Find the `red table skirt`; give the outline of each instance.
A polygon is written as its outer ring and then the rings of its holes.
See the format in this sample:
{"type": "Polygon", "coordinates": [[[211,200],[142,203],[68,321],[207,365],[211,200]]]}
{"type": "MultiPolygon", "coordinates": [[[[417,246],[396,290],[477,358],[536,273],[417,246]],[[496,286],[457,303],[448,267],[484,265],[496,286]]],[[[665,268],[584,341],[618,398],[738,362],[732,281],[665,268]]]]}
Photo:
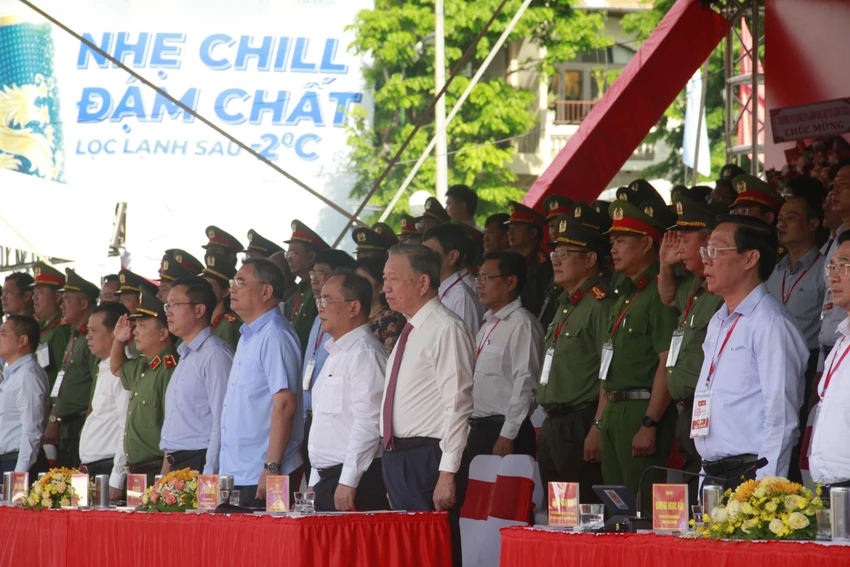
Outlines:
{"type": "Polygon", "coordinates": [[[148,567],[161,565],[217,567],[230,567],[239,565],[308,566],[322,567],[339,566],[428,566],[443,567],[451,564],[451,543],[446,513],[392,514],[321,516],[300,519],[244,515],[229,516],[204,514],[125,513],[110,511],[30,510],[0,506],[0,567],[114,567],[148,567]]]}
{"type": "Polygon", "coordinates": [[[806,566],[829,567],[850,567],[850,546],[829,546],[805,542],[731,542],[683,539],[672,536],[658,536],[651,534],[612,534],[598,535],[543,531],[526,528],[502,528],[501,533],[501,567],[684,567],[701,565],[708,567],[797,567],[806,566]]]}

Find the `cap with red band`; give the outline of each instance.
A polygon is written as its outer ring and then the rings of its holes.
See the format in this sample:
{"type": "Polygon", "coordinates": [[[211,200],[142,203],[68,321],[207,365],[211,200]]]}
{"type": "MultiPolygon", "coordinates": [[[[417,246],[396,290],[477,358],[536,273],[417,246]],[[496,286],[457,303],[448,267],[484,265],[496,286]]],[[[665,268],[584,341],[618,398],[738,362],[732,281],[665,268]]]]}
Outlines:
{"type": "Polygon", "coordinates": [[[210,226],[206,228],[206,234],[209,240],[209,242],[201,248],[207,249],[211,246],[219,246],[228,249],[235,253],[243,251],[243,247],[237,239],[228,233],[215,226],[210,226]]]}
{"type": "Polygon", "coordinates": [[[510,217],[506,224],[517,223],[523,223],[532,224],[538,227],[542,227],[547,222],[545,217],[531,208],[514,201],[509,202],[510,217]]]}
{"type": "Polygon", "coordinates": [[[289,240],[286,240],[285,243],[289,244],[293,242],[303,242],[311,245],[318,250],[330,249],[330,246],[310,228],[302,222],[296,219],[292,221],[291,227],[292,231],[292,235],[289,240]]]}
{"type": "Polygon", "coordinates": [[[39,262],[33,267],[34,277],[34,283],[29,286],[34,287],[38,285],[47,285],[58,289],[63,287],[65,284],[66,278],[61,272],[43,262],[39,262]]]}
{"type": "Polygon", "coordinates": [[[558,217],[558,216],[570,214],[573,201],[567,197],[560,195],[551,195],[544,200],[543,206],[546,216],[546,220],[550,221],[558,217]]]}
{"type": "Polygon", "coordinates": [[[664,227],[659,224],[657,220],[644,211],[640,209],[626,200],[618,199],[611,203],[609,209],[609,213],[612,219],[612,225],[609,232],[620,232],[644,235],[650,236],[655,242],[660,243],[664,232],[664,227]]]}
{"type": "Polygon", "coordinates": [[[751,175],[739,175],[733,179],[733,185],[738,194],[735,202],[733,203],[732,208],[749,203],[759,204],[767,207],[777,214],[779,213],[781,208],[784,203],[784,199],[769,185],[765,182],[751,175]]]}

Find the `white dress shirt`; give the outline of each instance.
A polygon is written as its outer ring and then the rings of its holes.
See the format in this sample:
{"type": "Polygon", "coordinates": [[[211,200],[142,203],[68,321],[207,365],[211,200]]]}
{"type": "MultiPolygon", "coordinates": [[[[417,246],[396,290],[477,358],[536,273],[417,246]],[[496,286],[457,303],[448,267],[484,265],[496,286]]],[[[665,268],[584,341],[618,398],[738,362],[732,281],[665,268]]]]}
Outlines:
{"type": "Polygon", "coordinates": [[[0,455],[17,451],[19,452],[14,472],[27,472],[35,463],[41,443],[48,404],[48,379],[45,372],[38,363],[34,354],[28,354],[6,367],[4,371],[4,377],[0,385],[0,455]]]}
{"type": "MultiPolygon", "coordinates": [[[[471,270],[468,267],[461,270],[460,269],[461,279],[473,292],[478,299],[478,293],[477,284],[471,270]]],[[[479,313],[481,313],[481,317],[483,317],[483,313],[487,310],[479,304],[479,313]]]]}
{"type": "Polygon", "coordinates": [[[474,337],[480,328],[483,311],[477,296],[473,290],[463,282],[463,270],[454,273],[441,283],[438,290],[438,297],[444,306],[459,316],[468,327],[474,337]]]}
{"type": "Polygon", "coordinates": [[[810,472],[814,481],[821,484],[832,484],[850,480],[850,445],[847,441],[850,437],[850,353],[842,362],[842,356],[850,350],[850,319],[846,318],[837,328],[841,337],[825,362],[823,374],[818,387],[820,402],[812,433],[809,461],[810,472]],[[826,381],[829,372],[833,373],[825,392],[826,381]]]}
{"type": "Polygon", "coordinates": [[[81,433],[79,450],[82,463],[87,464],[110,458],[114,460],[109,482],[111,488],[122,489],[126,478],[126,458],[124,448],[124,433],[129,401],[131,392],[123,388],[120,378],[113,375],[110,370],[109,359],[99,362],[97,378],[91,402],[92,412],[86,419],[81,433]]]}
{"type": "Polygon", "coordinates": [[[500,435],[508,439],[515,438],[524,419],[528,416],[535,399],[543,352],[544,335],[542,327],[538,320],[522,307],[521,299],[517,298],[494,314],[491,309],[485,315],[485,323],[479,331],[476,340],[477,357],[472,391],[474,404],[473,417],[484,417],[496,415],[506,416],[500,435]]]}
{"type": "MultiPolygon", "coordinates": [[[[442,453],[439,471],[455,473],[459,468],[462,454],[465,448],[473,406],[471,395],[475,354],[473,336],[463,321],[435,297],[422,307],[409,321],[413,328],[408,337],[397,380],[393,411],[393,435],[400,438],[425,437],[441,439],[440,446],[442,453]]],[[[398,342],[389,357],[386,367],[385,393],[398,347],[398,342]]],[[[384,427],[382,414],[381,419],[381,435],[384,427]]]]}
{"type": "Polygon", "coordinates": [[[742,454],[755,454],[768,460],[768,464],[756,472],[757,478],[787,475],[791,451],[798,436],[798,413],[803,399],[804,375],[809,355],[805,341],[794,320],[780,302],[769,294],[764,283],[756,287],[731,314],[725,302],[711,319],[703,345],[704,359],[696,390],[697,394],[710,390],[712,394],[709,434],[695,439],[696,448],[704,460],[711,461],[742,454]],[[721,355],[720,350],[736,319],[738,321],[721,355]],[[716,361],[715,371],[707,387],[707,379],[711,365],[716,361]]]}
{"type": "Polygon", "coordinates": [[[381,451],[381,441],[379,425],[387,355],[386,350],[372,332],[367,323],[343,335],[337,342],[331,338],[325,344],[328,354],[313,394],[313,420],[309,440],[309,452],[312,468],[309,485],[314,487],[319,481],[318,470],[342,464],[343,468],[339,482],[349,487],[357,487],[360,479],[381,451]]]}

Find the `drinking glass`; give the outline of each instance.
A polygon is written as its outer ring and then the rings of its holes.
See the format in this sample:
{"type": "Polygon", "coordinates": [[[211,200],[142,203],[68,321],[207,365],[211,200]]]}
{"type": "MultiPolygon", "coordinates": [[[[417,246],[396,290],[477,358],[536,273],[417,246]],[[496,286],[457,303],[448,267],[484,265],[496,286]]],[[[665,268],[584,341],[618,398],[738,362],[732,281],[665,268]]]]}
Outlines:
{"type": "Polygon", "coordinates": [[[816,511],[817,530],[816,535],[816,540],[824,540],[826,541],[831,540],[831,518],[829,509],[820,509],[816,511]]]}
{"type": "Polygon", "coordinates": [[[311,514],[315,512],[315,493],[311,491],[309,492],[303,492],[303,513],[307,514],[311,514]]]}
{"type": "Polygon", "coordinates": [[[596,529],[600,529],[604,527],[604,504],[580,504],[580,528],[588,530],[596,529]]]}
{"type": "Polygon", "coordinates": [[[230,489],[229,504],[235,506],[240,506],[240,490],[236,489],[230,489]]]}
{"type": "Polygon", "coordinates": [[[295,492],[294,497],[295,503],[293,507],[293,511],[298,512],[302,512],[305,504],[304,492],[295,492]]]}

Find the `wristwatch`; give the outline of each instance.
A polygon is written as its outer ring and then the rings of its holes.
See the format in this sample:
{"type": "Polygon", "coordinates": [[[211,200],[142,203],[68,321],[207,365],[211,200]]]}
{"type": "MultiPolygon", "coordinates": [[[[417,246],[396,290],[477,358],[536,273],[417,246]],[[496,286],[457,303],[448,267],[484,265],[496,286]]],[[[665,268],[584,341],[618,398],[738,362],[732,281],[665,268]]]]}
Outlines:
{"type": "Polygon", "coordinates": [[[645,415],[642,419],[642,426],[647,428],[656,427],[659,425],[659,422],[647,415],[645,415]]]}
{"type": "Polygon", "coordinates": [[[56,416],[51,414],[49,417],[49,422],[51,423],[55,423],[59,421],[57,417],[56,416]]]}
{"type": "Polygon", "coordinates": [[[602,421],[601,419],[597,420],[594,420],[593,423],[597,430],[601,431],[602,421]]]}
{"type": "Polygon", "coordinates": [[[280,465],[277,463],[272,462],[270,463],[265,463],[264,468],[266,470],[267,470],[273,474],[274,474],[278,473],[280,469],[280,465]]]}

